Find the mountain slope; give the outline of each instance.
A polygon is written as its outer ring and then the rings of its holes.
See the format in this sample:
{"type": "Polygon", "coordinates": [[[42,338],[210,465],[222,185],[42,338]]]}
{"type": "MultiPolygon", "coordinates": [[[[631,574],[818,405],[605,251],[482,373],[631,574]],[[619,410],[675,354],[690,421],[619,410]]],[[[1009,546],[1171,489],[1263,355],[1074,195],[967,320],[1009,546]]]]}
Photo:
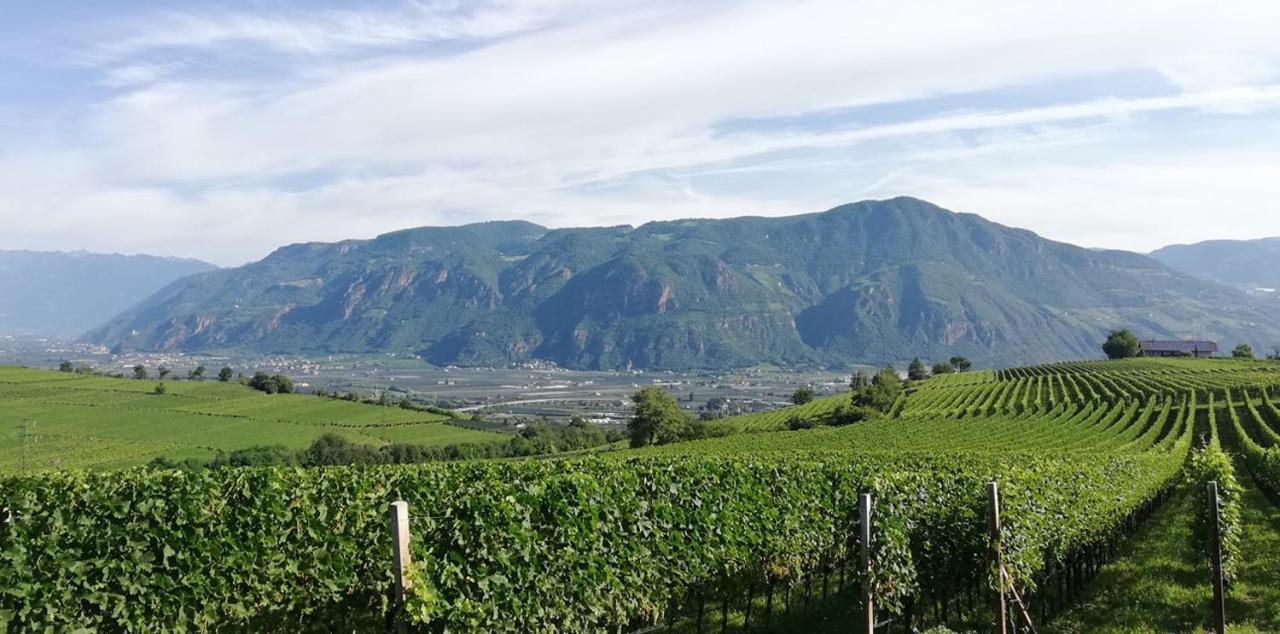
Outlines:
{"type": "Polygon", "coordinates": [[[1280,289],[1280,237],[1246,241],[1226,240],[1207,241],[1194,244],[1168,246],[1153,252],[1151,256],[1176,270],[1204,279],[1213,280],[1249,292],[1254,292],[1260,289],[1280,289]]]}
{"type": "Polygon", "coordinates": [[[1026,363],[1095,355],[1105,330],[1125,324],[1150,337],[1208,336],[1263,345],[1280,339],[1280,327],[1241,293],[1175,272],[1147,257],[1125,252],[1093,252],[909,198],[849,204],[821,213],[788,217],[656,222],[637,227],[548,230],[522,221],[407,230],[364,241],[288,246],[257,263],[177,282],[89,335],[88,339],[122,349],[177,350],[241,347],[266,352],[386,351],[419,354],[436,363],[485,364],[542,359],[577,368],[685,368],[745,366],[765,362],[792,364],[900,361],[917,355],[938,360],[958,353],[989,363],[1026,363]]]}
{"type": "Polygon", "coordinates": [[[77,335],[99,325],[177,279],[217,268],[210,264],[194,260],[138,255],[132,256],[78,252],[0,251],[0,334],[55,336],[77,335]]]}

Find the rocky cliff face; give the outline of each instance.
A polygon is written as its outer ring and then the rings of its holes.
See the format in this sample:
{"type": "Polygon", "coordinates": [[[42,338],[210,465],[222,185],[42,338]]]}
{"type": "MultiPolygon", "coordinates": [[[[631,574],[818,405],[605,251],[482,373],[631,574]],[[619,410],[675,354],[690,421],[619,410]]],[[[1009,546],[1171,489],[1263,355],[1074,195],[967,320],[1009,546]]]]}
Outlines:
{"type": "Polygon", "coordinates": [[[239,348],[275,353],[386,351],[418,354],[433,362],[475,365],[541,359],[576,368],[722,368],[770,362],[784,364],[886,363],[918,356],[938,360],[958,353],[988,363],[1023,363],[1092,356],[1108,328],[1127,326],[1152,337],[1207,336],[1262,345],[1280,340],[1277,322],[1240,292],[1178,274],[1152,259],[1130,253],[1089,251],[908,198],[848,204],[822,213],[788,217],[658,222],[632,227],[549,230],[529,223],[507,222],[401,231],[366,241],[288,246],[252,265],[197,276],[174,284],[88,335],[90,340],[123,349],[172,350],[239,348]]]}

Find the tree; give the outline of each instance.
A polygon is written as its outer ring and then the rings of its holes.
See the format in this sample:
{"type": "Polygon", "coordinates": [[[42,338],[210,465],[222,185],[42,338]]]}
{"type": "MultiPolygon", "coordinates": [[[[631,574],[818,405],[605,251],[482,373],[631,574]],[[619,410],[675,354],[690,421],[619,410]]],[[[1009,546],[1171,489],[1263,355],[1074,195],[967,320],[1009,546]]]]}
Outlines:
{"type": "Polygon", "coordinates": [[[60,363],[58,369],[59,372],[71,373],[75,370],[71,361],[63,359],[60,363]]]}
{"type": "Polygon", "coordinates": [[[188,379],[195,381],[203,381],[206,368],[202,365],[198,365],[195,369],[191,370],[188,374],[188,379]]]}
{"type": "Polygon", "coordinates": [[[791,395],[790,400],[794,405],[803,405],[814,400],[815,394],[812,388],[808,386],[803,386],[799,388],[791,395]]]}
{"type": "Polygon", "coordinates": [[[162,380],[168,376],[172,372],[169,368],[161,364],[158,368],[158,377],[162,380]]]}
{"type": "Polygon", "coordinates": [[[1255,357],[1254,351],[1251,345],[1246,343],[1241,343],[1234,348],[1232,352],[1232,357],[1240,359],[1254,359],[1255,357]]]}
{"type": "Polygon", "coordinates": [[[158,382],[155,386],[153,390],[153,394],[158,395],[162,395],[166,394],[167,390],[165,384],[162,382],[158,382]]]}
{"type": "Polygon", "coordinates": [[[1278,345],[1273,347],[1271,352],[1267,355],[1267,359],[1272,360],[1280,360],[1280,345],[1278,345]]]}
{"type": "Polygon", "coordinates": [[[247,385],[252,388],[269,394],[282,393],[290,393],[294,391],[294,385],[291,379],[282,374],[269,375],[264,372],[258,371],[248,380],[247,385]]]}
{"type": "Polygon", "coordinates": [[[676,442],[689,433],[691,424],[690,418],[679,406],[676,400],[669,392],[658,387],[647,387],[641,389],[631,396],[636,409],[627,427],[633,447],[676,442]]]}
{"type": "Polygon", "coordinates": [[[139,364],[134,366],[133,371],[133,378],[137,380],[146,380],[148,377],[148,373],[146,369],[143,365],[139,364]]]}
{"type": "Polygon", "coordinates": [[[1139,353],[1139,343],[1136,336],[1129,329],[1112,330],[1102,348],[1109,359],[1113,360],[1137,357],[1139,353]]]}
{"type": "Polygon", "coordinates": [[[730,403],[726,397],[711,397],[704,406],[705,411],[716,413],[717,415],[722,414],[728,411],[730,403]]]}
{"type": "Polygon", "coordinates": [[[954,373],[955,369],[952,364],[945,362],[941,362],[934,365],[932,369],[932,374],[935,376],[950,374],[954,373]]]}
{"type": "Polygon", "coordinates": [[[871,377],[865,372],[861,370],[857,370],[851,377],[850,382],[850,389],[853,391],[857,391],[865,388],[871,384],[871,377]]]}
{"type": "Polygon", "coordinates": [[[972,362],[963,356],[953,356],[948,363],[957,371],[961,372],[965,372],[972,368],[972,362]]]}
{"type": "Polygon", "coordinates": [[[908,368],[908,380],[913,381],[920,381],[928,378],[928,372],[924,364],[919,358],[913,359],[908,368]]]}
{"type": "Polygon", "coordinates": [[[234,372],[231,367],[224,367],[218,371],[218,380],[221,382],[228,382],[233,376],[234,372]]]}
{"type": "Polygon", "coordinates": [[[855,407],[868,408],[887,413],[891,408],[902,390],[902,383],[896,371],[892,368],[885,368],[879,372],[871,379],[870,384],[854,393],[851,399],[851,405],[855,407]]]}

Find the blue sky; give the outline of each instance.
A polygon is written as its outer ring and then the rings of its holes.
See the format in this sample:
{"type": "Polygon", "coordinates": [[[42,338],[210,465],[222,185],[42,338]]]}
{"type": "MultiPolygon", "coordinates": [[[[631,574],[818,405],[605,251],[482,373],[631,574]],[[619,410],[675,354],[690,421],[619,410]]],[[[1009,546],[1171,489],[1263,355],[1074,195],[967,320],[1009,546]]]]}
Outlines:
{"type": "Polygon", "coordinates": [[[801,0],[787,2],[566,0],[319,2],[174,2],[158,0],[10,0],[0,24],[0,248],[73,249],[182,255],[229,265],[257,259],[283,243],[371,236],[403,227],[520,218],[552,226],[636,224],[652,219],[798,214],[860,199],[910,195],[1084,246],[1148,250],[1173,242],[1280,235],[1280,5],[1271,2],[1147,2],[965,2],[801,0]]]}

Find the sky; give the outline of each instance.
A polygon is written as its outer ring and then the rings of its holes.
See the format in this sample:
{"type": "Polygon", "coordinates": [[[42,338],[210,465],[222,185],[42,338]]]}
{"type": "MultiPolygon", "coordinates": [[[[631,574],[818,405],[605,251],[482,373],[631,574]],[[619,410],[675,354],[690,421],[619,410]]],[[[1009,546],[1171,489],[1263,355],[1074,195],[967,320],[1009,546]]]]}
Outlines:
{"type": "Polygon", "coordinates": [[[453,0],[176,2],[169,0],[9,0],[0,19],[0,249],[73,250],[174,255],[237,266],[289,243],[361,238],[407,227],[521,218],[552,227],[630,224],[673,218],[795,214],[823,210],[846,202],[909,195],[1082,246],[1147,251],[1171,243],[1280,235],[1280,5],[1273,1],[1035,1],[789,0],[785,1],[453,0]]]}

